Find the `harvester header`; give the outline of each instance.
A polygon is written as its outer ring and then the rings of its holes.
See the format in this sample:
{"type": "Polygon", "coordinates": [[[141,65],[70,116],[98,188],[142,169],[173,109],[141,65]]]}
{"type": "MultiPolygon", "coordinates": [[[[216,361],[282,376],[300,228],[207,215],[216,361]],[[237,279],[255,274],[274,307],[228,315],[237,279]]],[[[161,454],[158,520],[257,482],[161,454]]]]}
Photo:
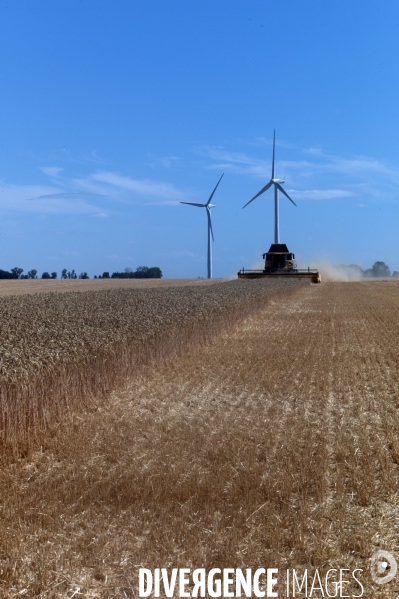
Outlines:
{"type": "Polygon", "coordinates": [[[269,251],[261,255],[265,261],[265,265],[263,270],[251,270],[243,269],[238,272],[238,277],[248,279],[271,277],[279,277],[302,278],[309,279],[314,283],[321,283],[320,272],[316,269],[298,269],[295,260],[295,254],[289,252],[287,245],[278,243],[274,243],[270,247],[269,251]]]}

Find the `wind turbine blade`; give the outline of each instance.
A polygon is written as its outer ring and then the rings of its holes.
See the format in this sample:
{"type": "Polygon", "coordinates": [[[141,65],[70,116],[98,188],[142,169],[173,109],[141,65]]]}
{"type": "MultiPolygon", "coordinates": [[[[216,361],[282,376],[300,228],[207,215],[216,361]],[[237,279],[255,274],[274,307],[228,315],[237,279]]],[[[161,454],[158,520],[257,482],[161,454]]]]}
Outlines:
{"type": "Polygon", "coordinates": [[[275,129],[274,132],[273,149],[272,167],[272,174],[271,178],[274,179],[274,173],[275,153],[275,129]]]}
{"type": "Polygon", "coordinates": [[[213,232],[211,220],[210,210],[208,208],[207,212],[208,220],[208,226],[210,229],[212,237],[213,242],[214,241],[214,237],[213,232]]]}
{"type": "Polygon", "coordinates": [[[224,174],[225,173],[223,173],[215,187],[206,204],[206,207],[210,203],[217,188],[224,174]]]}
{"type": "Polygon", "coordinates": [[[279,190],[284,195],[296,206],[297,206],[295,203],[285,191],[281,186],[280,184],[276,183],[275,184],[276,186],[279,190]]]}
{"type": "Polygon", "coordinates": [[[188,205],[190,205],[198,207],[206,207],[206,204],[192,203],[184,202],[180,202],[180,203],[188,205]]]}
{"type": "Polygon", "coordinates": [[[273,181],[269,181],[269,183],[263,188],[248,202],[242,207],[244,208],[254,200],[270,188],[273,183],[273,181]]]}

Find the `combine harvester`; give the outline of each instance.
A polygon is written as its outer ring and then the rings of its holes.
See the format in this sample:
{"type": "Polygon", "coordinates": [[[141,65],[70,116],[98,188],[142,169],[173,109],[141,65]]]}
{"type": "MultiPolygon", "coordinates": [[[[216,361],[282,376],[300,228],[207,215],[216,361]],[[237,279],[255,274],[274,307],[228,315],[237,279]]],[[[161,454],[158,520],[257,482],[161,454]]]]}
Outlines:
{"type": "Polygon", "coordinates": [[[293,201],[281,186],[285,181],[274,177],[275,147],[275,130],[274,132],[272,170],[272,174],[271,179],[268,184],[259,191],[243,208],[244,208],[266,191],[273,185],[274,189],[275,222],[274,235],[274,242],[270,247],[269,251],[262,256],[265,261],[265,266],[263,270],[251,270],[243,269],[238,272],[238,277],[247,279],[271,277],[278,277],[305,278],[310,279],[314,283],[321,283],[320,272],[316,269],[298,269],[295,260],[295,255],[289,251],[287,246],[279,242],[279,200],[278,193],[279,191],[291,201],[296,206],[295,202],[293,201]]]}

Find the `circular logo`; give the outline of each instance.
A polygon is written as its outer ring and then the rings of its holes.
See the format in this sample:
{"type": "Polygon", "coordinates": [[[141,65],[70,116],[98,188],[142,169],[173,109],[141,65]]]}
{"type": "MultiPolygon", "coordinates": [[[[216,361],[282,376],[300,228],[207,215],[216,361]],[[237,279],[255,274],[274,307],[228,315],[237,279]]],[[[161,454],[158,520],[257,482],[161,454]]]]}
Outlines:
{"type": "Polygon", "coordinates": [[[379,550],[372,555],[371,560],[371,575],[374,582],[378,584],[384,584],[390,582],[395,576],[397,572],[397,563],[394,557],[387,551],[379,550]]]}

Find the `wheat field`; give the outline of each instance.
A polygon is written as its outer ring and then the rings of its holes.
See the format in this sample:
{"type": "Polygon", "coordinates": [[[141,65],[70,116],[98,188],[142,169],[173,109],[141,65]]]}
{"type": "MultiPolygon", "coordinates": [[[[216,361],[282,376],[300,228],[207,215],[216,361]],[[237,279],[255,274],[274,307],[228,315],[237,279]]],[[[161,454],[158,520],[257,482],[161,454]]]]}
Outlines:
{"type": "MultiPolygon", "coordinates": [[[[238,281],[198,290],[161,290],[155,314],[164,305],[163,320],[179,302],[179,318],[170,320],[171,333],[159,356],[148,355],[138,369],[119,370],[107,392],[96,399],[93,385],[89,403],[66,402],[46,428],[38,418],[39,432],[30,446],[4,454],[1,481],[0,597],[92,598],[137,597],[138,568],[261,568],[363,568],[364,597],[397,597],[399,586],[395,580],[380,589],[369,577],[370,556],[377,548],[399,553],[398,463],[399,457],[399,283],[389,282],[294,284],[275,288],[238,281]],[[203,318],[198,321],[198,305],[203,307],[203,318]],[[177,346],[170,342],[179,333],[177,346]],[[70,418],[59,418],[66,409],[70,418]]],[[[116,306],[101,300],[72,293],[71,313],[76,313],[76,335],[82,323],[78,306],[101,303],[105,310],[98,322],[116,306]]],[[[124,307],[111,317],[124,325],[131,303],[117,294],[124,307]]],[[[49,294],[40,296],[42,315],[46,305],[55,310],[49,294]]],[[[10,311],[17,298],[3,298],[2,310],[10,311]]],[[[119,336],[120,347],[129,345],[134,337],[119,336]]],[[[61,331],[66,325],[57,314],[53,319],[61,331]]]]}
{"type": "Polygon", "coordinates": [[[155,288],[114,288],[110,290],[20,295],[0,297],[1,344],[0,349],[0,440],[6,445],[28,446],[46,430],[58,425],[66,414],[107,393],[129,376],[166,358],[170,359],[189,346],[202,343],[241,318],[249,311],[264,302],[267,296],[295,289],[298,284],[294,281],[284,281],[269,285],[263,281],[251,281],[249,285],[237,280],[216,285],[155,288]]]}
{"type": "Polygon", "coordinates": [[[2,279],[0,282],[0,296],[19,295],[54,292],[98,291],[103,290],[126,289],[140,289],[191,286],[200,287],[204,287],[222,282],[224,279],[204,279],[200,278],[194,279],[150,279],[118,279],[107,278],[103,279],[32,279],[28,280],[22,279],[12,280],[2,279]]]}

